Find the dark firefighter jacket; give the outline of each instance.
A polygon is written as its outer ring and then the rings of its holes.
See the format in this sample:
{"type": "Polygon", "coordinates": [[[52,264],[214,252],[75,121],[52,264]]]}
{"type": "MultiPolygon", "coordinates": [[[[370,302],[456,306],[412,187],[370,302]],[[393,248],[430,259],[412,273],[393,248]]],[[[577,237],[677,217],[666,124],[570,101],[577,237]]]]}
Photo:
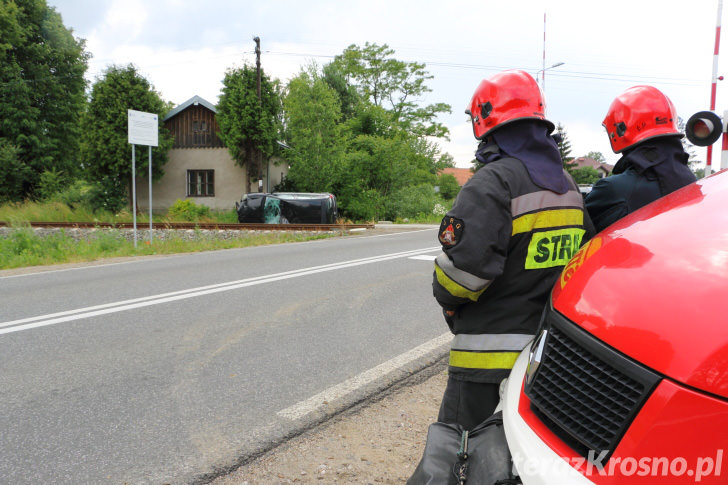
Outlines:
{"type": "Polygon", "coordinates": [[[688,154],[683,150],[681,142],[678,137],[667,137],[645,141],[624,155],[615,165],[612,176],[598,180],[585,199],[586,208],[597,231],[600,231],[630,213],[671,192],[696,180],[694,175],[687,166],[688,154]]]}
{"type": "Polygon", "coordinates": [[[582,196],[573,180],[568,176],[569,191],[561,195],[533,184],[523,163],[513,158],[501,158],[482,167],[461,190],[453,207],[442,221],[439,237],[444,251],[436,258],[433,285],[434,296],[444,310],[456,310],[455,316],[445,318],[455,335],[451,346],[449,373],[452,378],[477,382],[497,383],[506,378],[518,355],[532,338],[551,289],[563,267],[579,248],[585,236],[585,214],[582,196]]]}

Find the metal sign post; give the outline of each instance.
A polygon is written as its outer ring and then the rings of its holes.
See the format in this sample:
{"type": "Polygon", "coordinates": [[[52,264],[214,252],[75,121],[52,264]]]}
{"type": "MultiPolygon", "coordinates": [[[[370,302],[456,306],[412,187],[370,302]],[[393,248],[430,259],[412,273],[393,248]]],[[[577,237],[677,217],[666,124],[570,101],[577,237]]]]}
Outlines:
{"type": "Polygon", "coordinates": [[[152,146],[148,146],[148,157],[149,175],[148,174],[149,189],[149,241],[151,245],[153,240],[152,211],[152,146]]]}
{"type": "Polygon", "coordinates": [[[133,225],[134,247],[137,248],[137,232],[136,209],[136,195],[135,172],[135,146],[136,145],[132,144],[132,203],[133,225]]]}
{"type": "Polygon", "coordinates": [[[152,237],[152,147],[158,146],[158,115],[153,113],[149,113],[132,110],[128,110],[128,141],[132,146],[132,194],[133,198],[132,205],[134,233],[134,246],[137,247],[136,205],[135,160],[135,144],[146,145],[149,147],[149,222],[150,226],[149,233],[151,245],[152,237]]]}

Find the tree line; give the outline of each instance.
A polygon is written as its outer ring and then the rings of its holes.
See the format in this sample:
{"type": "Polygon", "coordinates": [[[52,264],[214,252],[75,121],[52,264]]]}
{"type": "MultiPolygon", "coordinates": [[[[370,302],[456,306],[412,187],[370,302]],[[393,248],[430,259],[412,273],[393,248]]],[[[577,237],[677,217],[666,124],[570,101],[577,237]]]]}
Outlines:
{"type": "MultiPolygon", "coordinates": [[[[344,215],[352,219],[371,220],[416,217],[452,200],[459,188],[452,175],[439,175],[443,168],[455,166],[450,155],[442,152],[438,142],[450,136],[447,128],[437,118],[452,109],[445,103],[423,104],[419,101],[431,90],[426,83],[433,77],[422,63],[400,61],[389,46],[367,43],[363,46],[351,45],[324,66],[311,62],[285,85],[276,79],[250,65],[227,69],[217,107],[219,135],[237,164],[246,168],[253,180],[262,175],[262,161],[278,155],[290,166],[286,179],[276,190],[336,193],[344,215]]],[[[72,31],[64,26],[60,15],[43,0],[10,0],[0,4],[0,202],[45,199],[61,191],[73,193],[73,199],[114,213],[127,205],[131,179],[131,146],[127,140],[127,109],[159,114],[161,120],[172,108],[133,65],[109,66],[90,86],[84,78],[90,57],[83,40],[75,38],[72,31]]],[[[173,139],[160,124],[159,145],[153,149],[153,181],[161,178],[173,139]]],[[[139,173],[147,173],[146,156],[137,161],[139,173]]]]}
{"type": "MultiPolygon", "coordinates": [[[[75,38],[71,30],[64,26],[60,15],[43,0],[12,0],[0,2],[0,139],[0,202],[18,202],[26,200],[45,200],[62,191],[70,198],[69,203],[85,203],[92,207],[116,212],[127,204],[127,195],[131,180],[131,146],[127,141],[127,109],[164,114],[171,108],[133,66],[110,66],[89,90],[85,76],[91,54],[86,51],[84,40],[75,38]]],[[[166,130],[161,130],[158,145],[154,150],[154,179],[160,178],[173,140],[166,130]]],[[[146,168],[147,160],[140,160],[141,168],[146,168]]]]}

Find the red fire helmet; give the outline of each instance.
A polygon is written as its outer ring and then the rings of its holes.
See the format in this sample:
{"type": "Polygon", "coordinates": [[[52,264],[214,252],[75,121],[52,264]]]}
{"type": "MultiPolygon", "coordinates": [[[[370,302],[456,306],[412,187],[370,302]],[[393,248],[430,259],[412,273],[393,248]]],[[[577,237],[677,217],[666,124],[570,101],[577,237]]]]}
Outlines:
{"type": "Polygon", "coordinates": [[[675,107],[669,98],[657,89],[651,86],[636,86],[628,89],[614,99],[602,124],[606,129],[612,149],[616,154],[638,143],[651,138],[662,136],[682,136],[677,127],[678,116],[675,107]]]}
{"type": "Polygon", "coordinates": [[[524,71],[520,70],[506,70],[481,81],[474,94],[466,112],[471,118],[474,135],[476,139],[482,139],[496,128],[510,122],[521,119],[535,119],[545,122],[549,128],[549,134],[554,128],[554,124],[545,119],[545,101],[542,91],[533,77],[524,71]]]}

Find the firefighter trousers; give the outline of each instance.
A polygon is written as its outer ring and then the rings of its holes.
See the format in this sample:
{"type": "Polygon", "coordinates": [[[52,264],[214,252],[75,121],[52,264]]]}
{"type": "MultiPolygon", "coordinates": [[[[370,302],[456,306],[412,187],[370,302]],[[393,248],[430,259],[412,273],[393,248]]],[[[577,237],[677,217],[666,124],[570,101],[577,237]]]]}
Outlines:
{"type": "Polygon", "coordinates": [[[446,423],[459,424],[466,430],[471,430],[476,426],[492,415],[499,402],[499,392],[500,384],[473,382],[455,379],[449,376],[438,416],[438,421],[446,423]]]}

